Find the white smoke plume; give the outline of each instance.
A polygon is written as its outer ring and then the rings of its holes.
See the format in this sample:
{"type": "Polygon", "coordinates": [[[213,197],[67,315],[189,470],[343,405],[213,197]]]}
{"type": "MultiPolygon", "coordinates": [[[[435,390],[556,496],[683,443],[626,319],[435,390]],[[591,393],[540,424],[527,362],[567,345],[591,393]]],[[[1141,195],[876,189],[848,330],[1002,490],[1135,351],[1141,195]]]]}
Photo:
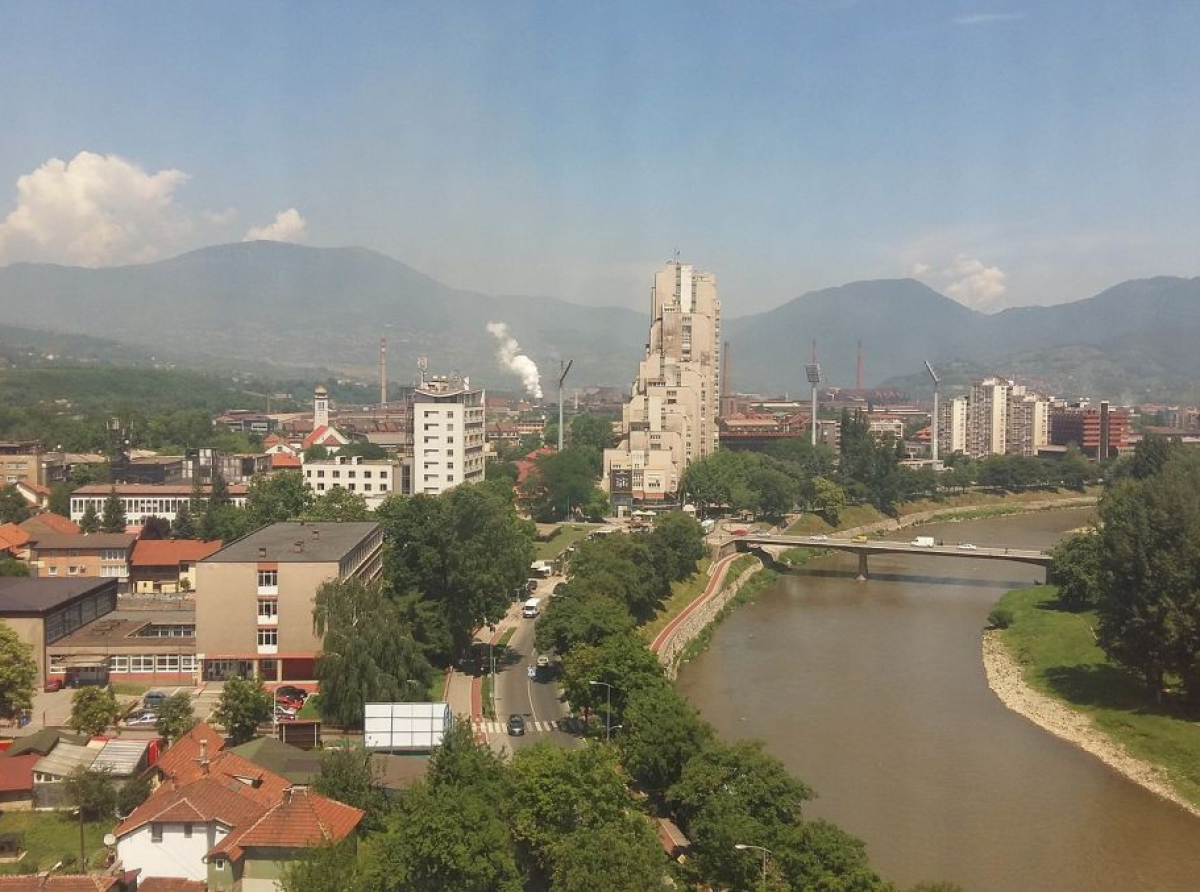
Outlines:
{"type": "Polygon", "coordinates": [[[507,325],[501,322],[489,322],[485,328],[499,341],[497,356],[503,366],[520,376],[527,394],[533,398],[539,400],[544,396],[540,383],[540,374],[536,364],[530,357],[521,353],[518,342],[509,333],[507,325]]]}

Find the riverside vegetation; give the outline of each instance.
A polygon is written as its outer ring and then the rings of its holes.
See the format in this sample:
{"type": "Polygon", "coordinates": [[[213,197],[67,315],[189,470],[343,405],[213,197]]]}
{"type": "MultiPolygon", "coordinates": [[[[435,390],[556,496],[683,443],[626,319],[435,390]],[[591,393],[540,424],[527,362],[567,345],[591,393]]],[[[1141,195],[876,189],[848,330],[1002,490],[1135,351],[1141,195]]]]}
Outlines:
{"type": "Polygon", "coordinates": [[[1075,735],[1075,742],[1104,757],[1105,749],[1125,752],[1153,766],[1131,776],[1150,787],[1164,781],[1178,800],[1200,813],[1200,597],[1200,455],[1161,438],[1148,436],[1139,444],[1133,457],[1116,465],[1100,502],[1097,528],[1070,535],[1054,548],[1048,586],[1008,593],[998,605],[1012,615],[1007,628],[994,634],[1023,669],[1026,683],[1092,719],[1091,731],[1075,735]]]}

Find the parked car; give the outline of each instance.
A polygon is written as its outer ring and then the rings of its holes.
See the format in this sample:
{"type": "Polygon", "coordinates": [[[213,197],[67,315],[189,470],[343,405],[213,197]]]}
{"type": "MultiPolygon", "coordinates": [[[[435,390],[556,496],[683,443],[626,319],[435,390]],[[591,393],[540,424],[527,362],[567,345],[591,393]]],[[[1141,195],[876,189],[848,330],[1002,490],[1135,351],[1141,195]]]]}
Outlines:
{"type": "Polygon", "coordinates": [[[536,662],[537,668],[540,669],[548,668],[550,664],[550,660],[548,656],[544,654],[537,656],[536,662]]]}
{"type": "Polygon", "coordinates": [[[45,680],[44,691],[48,693],[60,691],[63,687],[63,680],[60,678],[51,678],[45,680]]]}
{"type": "Polygon", "coordinates": [[[148,691],[143,698],[143,708],[147,711],[157,711],[167,698],[167,694],[161,691],[148,691]]]}
{"type": "Polygon", "coordinates": [[[308,691],[293,685],[282,685],[276,689],[275,694],[279,697],[285,697],[292,700],[297,700],[302,703],[306,700],[309,695],[308,691]]]}
{"type": "Polygon", "coordinates": [[[522,715],[518,714],[513,714],[509,716],[507,724],[507,731],[510,736],[524,736],[526,729],[525,721],[522,715]]]}
{"type": "Polygon", "coordinates": [[[125,719],[125,724],[130,727],[140,727],[157,725],[158,717],[156,713],[147,711],[132,715],[125,719]]]}

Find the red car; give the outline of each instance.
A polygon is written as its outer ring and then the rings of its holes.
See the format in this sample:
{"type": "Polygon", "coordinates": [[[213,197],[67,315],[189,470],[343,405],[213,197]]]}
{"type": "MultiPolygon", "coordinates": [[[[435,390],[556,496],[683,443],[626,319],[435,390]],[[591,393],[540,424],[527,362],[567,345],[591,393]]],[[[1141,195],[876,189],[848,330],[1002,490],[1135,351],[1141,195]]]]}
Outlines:
{"type": "Polygon", "coordinates": [[[48,693],[60,691],[63,687],[63,680],[59,678],[49,678],[45,680],[44,691],[48,693]]]}

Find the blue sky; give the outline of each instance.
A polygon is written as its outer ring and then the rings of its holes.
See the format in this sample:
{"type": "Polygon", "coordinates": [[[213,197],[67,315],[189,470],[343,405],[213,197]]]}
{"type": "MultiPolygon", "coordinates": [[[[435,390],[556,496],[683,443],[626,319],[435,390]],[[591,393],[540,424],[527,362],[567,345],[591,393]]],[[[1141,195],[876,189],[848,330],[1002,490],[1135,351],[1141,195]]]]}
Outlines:
{"type": "Polygon", "coordinates": [[[546,293],[581,302],[644,307],[654,267],[674,253],[717,275],[727,315],[761,311],[809,290],[859,279],[916,275],[934,287],[980,309],[1083,298],[1124,279],[1152,275],[1196,275],[1200,201],[1200,3],[831,2],[801,3],[116,3],[7,3],[0,7],[0,263],[27,259],[98,265],[149,259],[253,234],[323,246],[361,245],[380,250],[453,285],[494,293],[546,293]]]}

